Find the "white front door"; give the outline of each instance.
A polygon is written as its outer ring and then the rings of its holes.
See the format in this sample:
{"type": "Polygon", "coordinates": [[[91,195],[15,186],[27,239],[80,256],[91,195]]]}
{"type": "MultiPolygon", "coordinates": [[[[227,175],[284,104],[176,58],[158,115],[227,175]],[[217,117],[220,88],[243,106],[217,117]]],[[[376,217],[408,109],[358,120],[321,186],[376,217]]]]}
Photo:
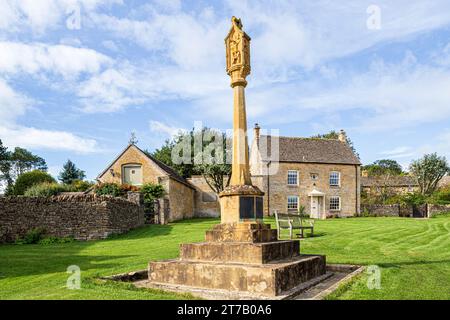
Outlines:
{"type": "Polygon", "coordinates": [[[322,206],[321,200],[320,197],[314,196],[312,196],[311,199],[311,218],[319,219],[321,218],[322,206]]]}
{"type": "Polygon", "coordinates": [[[319,197],[311,197],[311,218],[318,219],[320,218],[320,204],[319,197]]]}
{"type": "Polygon", "coordinates": [[[140,165],[128,165],[123,167],[123,182],[124,184],[135,185],[142,185],[142,170],[140,165]]]}

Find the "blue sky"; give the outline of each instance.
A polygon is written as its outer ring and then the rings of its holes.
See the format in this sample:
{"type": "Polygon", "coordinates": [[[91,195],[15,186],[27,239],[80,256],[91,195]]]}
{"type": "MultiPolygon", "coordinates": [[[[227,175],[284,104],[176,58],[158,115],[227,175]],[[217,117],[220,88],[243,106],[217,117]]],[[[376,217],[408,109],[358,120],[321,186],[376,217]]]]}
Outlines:
{"type": "Polygon", "coordinates": [[[197,120],[208,126],[225,130],[231,127],[232,95],[225,69],[224,39],[229,29],[231,15],[241,16],[245,31],[252,37],[252,72],[246,92],[249,128],[257,121],[265,129],[279,129],[281,136],[308,136],[333,130],[345,129],[353,141],[364,164],[383,158],[393,158],[406,167],[411,160],[433,151],[450,158],[450,2],[446,1],[319,1],[223,1],[17,0],[0,0],[0,138],[9,147],[19,146],[28,148],[46,159],[52,174],[57,174],[65,160],[71,159],[93,179],[127,144],[131,131],[135,131],[141,148],[153,150],[180,129],[190,129],[197,120]],[[380,13],[380,29],[369,28],[366,21],[372,17],[371,5],[376,5],[380,13]]]}

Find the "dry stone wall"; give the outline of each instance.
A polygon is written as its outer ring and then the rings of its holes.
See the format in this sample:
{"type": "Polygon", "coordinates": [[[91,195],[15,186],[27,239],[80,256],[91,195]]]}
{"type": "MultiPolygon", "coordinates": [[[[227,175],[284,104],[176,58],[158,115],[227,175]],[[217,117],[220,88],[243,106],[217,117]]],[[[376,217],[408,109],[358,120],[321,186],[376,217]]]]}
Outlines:
{"type": "Polygon", "coordinates": [[[73,237],[79,240],[85,240],[104,239],[110,235],[123,233],[144,224],[144,211],[143,207],[131,201],[125,199],[106,196],[84,195],[63,195],[45,198],[39,197],[0,197],[0,242],[14,242],[16,238],[24,236],[30,230],[36,228],[43,228],[48,236],[65,237],[73,237]]]}

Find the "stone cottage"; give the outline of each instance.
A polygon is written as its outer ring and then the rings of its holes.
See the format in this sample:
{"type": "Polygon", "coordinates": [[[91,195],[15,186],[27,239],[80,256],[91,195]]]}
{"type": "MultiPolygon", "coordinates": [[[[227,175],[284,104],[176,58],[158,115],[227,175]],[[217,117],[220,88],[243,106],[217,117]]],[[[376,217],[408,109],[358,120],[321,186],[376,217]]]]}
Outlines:
{"type": "Polygon", "coordinates": [[[180,176],[171,168],[143,151],[134,144],[129,144],[106,168],[97,178],[97,182],[106,182],[139,186],[146,183],[157,183],[162,185],[165,189],[166,195],[161,202],[162,219],[162,223],[188,218],[194,217],[194,205],[196,188],[184,178],[180,176]]]}
{"type": "Polygon", "coordinates": [[[312,217],[321,219],[332,216],[352,216],[360,212],[360,161],[346,142],[345,132],[341,131],[338,139],[301,138],[297,137],[275,137],[268,135],[260,135],[260,128],[256,124],[250,154],[250,163],[253,183],[265,192],[264,199],[264,213],[272,215],[275,210],[279,212],[297,212],[301,206],[305,207],[305,212],[312,217]],[[275,150],[280,149],[277,158],[275,150]]]}
{"type": "Polygon", "coordinates": [[[419,185],[417,181],[414,177],[410,176],[400,176],[380,177],[368,176],[363,173],[361,180],[361,185],[362,191],[368,195],[380,195],[381,193],[398,194],[404,194],[411,193],[419,191],[419,185]]]}

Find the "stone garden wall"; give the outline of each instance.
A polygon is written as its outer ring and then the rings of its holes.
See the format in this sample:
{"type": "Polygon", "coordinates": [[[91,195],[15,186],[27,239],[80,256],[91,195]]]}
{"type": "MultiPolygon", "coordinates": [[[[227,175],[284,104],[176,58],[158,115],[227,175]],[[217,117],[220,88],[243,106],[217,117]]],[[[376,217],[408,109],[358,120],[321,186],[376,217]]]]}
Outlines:
{"type": "Polygon", "coordinates": [[[449,205],[445,205],[429,204],[428,207],[428,217],[431,217],[440,214],[446,213],[450,213],[450,203],[449,205]]]}
{"type": "Polygon", "coordinates": [[[396,217],[400,216],[400,205],[397,204],[389,205],[373,204],[375,205],[362,205],[361,210],[361,211],[364,215],[364,213],[371,215],[369,216],[396,216],[396,217]]]}
{"type": "Polygon", "coordinates": [[[144,208],[132,201],[120,198],[114,198],[106,196],[98,196],[91,194],[83,195],[63,195],[46,198],[30,197],[0,197],[0,242],[14,242],[17,237],[21,237],[34,228],[43,228],[48,236],[63,237],[73,237],[79,240],[85,240],[104,239],[110,235],[123,233],[144,224],[144,208]]]}
{"type": "Polygon", "coordinates": [[[384,216],[417,217],[431,217],[438,214],[446,213],[450,212],[450,205],[446,205],[426,204],[418,206],[412,207],[414,206],[396,204],[390,205],[385,205],[378,204],[374,205],[362,205],[362,215],[366,214],[370,216],[384,216]]]}

